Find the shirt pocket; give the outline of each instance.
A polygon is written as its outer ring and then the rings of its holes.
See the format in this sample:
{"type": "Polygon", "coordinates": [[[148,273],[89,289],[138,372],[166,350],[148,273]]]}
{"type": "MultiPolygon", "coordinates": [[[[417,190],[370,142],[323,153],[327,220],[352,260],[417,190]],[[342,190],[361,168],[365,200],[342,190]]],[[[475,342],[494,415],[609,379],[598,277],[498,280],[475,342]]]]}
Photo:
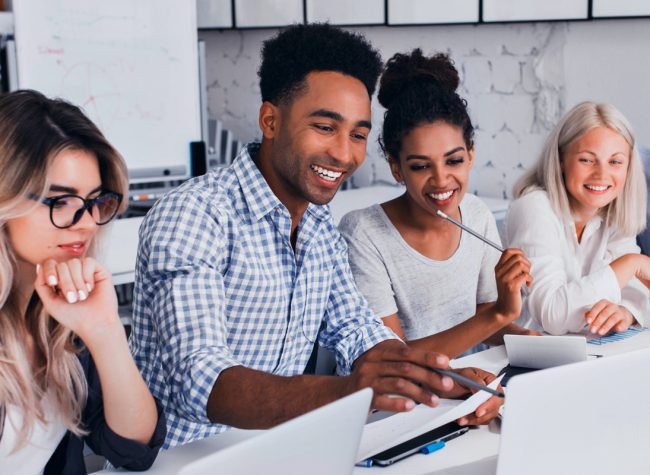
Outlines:
{"type": "Polygon", "coordinates": [[[323,266],[319,266],[313,271],[309,273],[306,280],[307,284],[302,326],[303,335],[310,343],[314,343],[317,339],[321,325],[324,319],[331,292],[331,283],[332,273],[330,268],[323,266]]]}

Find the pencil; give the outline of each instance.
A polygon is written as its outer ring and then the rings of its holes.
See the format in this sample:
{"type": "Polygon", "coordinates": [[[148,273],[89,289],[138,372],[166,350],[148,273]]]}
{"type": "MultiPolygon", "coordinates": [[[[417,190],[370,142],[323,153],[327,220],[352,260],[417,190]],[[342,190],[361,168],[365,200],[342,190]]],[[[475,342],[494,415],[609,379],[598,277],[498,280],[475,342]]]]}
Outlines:
{"type": "Polygon", "coordinates": [[[459,374],[453,371],[435,368],[433,368],[433,371],[441,375],[447,376],[461,384],[465,386],[473,387],[473,388],[485,391],[496,396],[501,398],[505,398],[505,394],[501,392],[491,388],[459,374]]]}
{"type": "Polygon", "coordinates": [[[456,220],[450,217],[446,214],[440,210],[436,210],[436,214],[440,217],[452,223],[471,234],[484,242],[489,245],[501,252],[505,252],[503,248],[497,244],[478,233],[456,220]]]}

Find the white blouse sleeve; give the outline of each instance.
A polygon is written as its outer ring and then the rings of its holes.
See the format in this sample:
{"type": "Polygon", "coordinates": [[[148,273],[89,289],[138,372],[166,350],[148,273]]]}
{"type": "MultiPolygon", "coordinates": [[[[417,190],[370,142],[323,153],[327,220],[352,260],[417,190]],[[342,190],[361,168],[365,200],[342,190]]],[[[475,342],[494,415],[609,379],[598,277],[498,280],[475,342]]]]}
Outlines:
{"type": "Polygon", "coordinates": [[[606,299],[619,303],[621,295],[615,274],[609,265],[604,265],[577,280],[569,280],[567,276],[567,267],[576,263],[578,257],[567,251],[566,234],[561,221],[552,210],[544,192],[534,192],[513,202],[509,208],[506,224],[506,233],[509,246],[522,249],[531,263],[531,272],[533,283],[525,296],[527,307],[531,317],[547,332],[555,335],[580,331],[585,325],[584,313],[601,299],[606,299]]]}
{"type": "MultiPolygon", "coordinates": [[[[650,291],[638,279],[634,278],[621,291],[621,305],[630,311],[640,325],[646,327],[650,324],[650,291]]],[[[618,239],[612,239],[608,245],[607,250],[611,255],[612,261],[623,255],[632,253],[636,254],[640,253],[640,248],[637,246],[635,238],[630,237],[618,239]]]]}

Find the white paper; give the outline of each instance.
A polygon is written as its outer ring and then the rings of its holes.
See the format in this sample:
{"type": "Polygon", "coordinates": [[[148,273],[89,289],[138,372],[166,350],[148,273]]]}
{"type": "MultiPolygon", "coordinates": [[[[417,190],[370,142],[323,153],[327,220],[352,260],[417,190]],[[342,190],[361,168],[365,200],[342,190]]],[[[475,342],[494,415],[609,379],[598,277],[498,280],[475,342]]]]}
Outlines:
{"type": "MultiPolygon", "coordinates": [[[[396,414],[387,418],[368,424],[364,428],[356,461],[361,461],[390,448],[473,412],[483,403],[493,396],[485,391],[478,391],[469,398],[465,400],[440,399],[439,405],[433,408],[421,404],[416,406],[412,411],[396,414]]],[[[503,377],[499,377],[488,386],[495,389],[503,377]]]]}

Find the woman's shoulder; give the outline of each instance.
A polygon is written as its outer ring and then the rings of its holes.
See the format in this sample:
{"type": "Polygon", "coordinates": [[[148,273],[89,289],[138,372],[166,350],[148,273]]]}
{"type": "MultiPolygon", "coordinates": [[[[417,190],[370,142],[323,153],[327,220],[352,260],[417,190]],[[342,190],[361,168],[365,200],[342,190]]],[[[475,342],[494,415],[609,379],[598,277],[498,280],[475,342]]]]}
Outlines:
{"type": "Polygon", "coordinates": [[[369,207],[349,212],[342,218],[338,226],[339,230],[344,234],[353,236],[364,233],[366,234],[371,233],[375,230],[385,227],[384,213],[380,204],[376,204],[369,207]]]}
{"type": "Polygon", "coordinates": [[[476,227],[483,230],[487,225],[488,222],[496,222],[493,214],[488,205],[479,197],[468,192],[463,198],[460,207],[464,223],[472,227],[476,227]]]}

